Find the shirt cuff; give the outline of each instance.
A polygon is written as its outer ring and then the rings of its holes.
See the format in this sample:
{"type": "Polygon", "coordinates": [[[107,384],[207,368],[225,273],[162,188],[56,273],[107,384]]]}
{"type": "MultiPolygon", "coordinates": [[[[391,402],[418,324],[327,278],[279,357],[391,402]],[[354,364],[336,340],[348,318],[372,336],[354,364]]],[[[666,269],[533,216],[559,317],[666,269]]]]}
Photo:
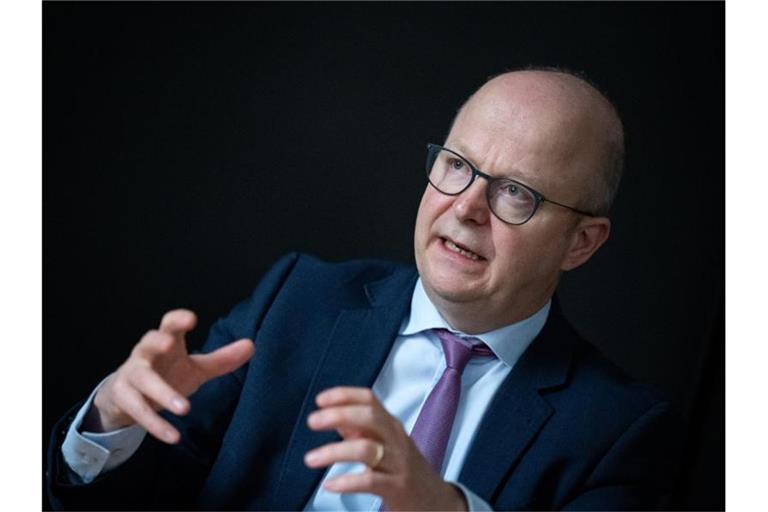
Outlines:
{"type": "Polygon", "coordinates": [[[62,446],[62,455],[67,464],[86,484],[91,482],[101,473],[118,467],[134,454],[141,444],[146,434],[146,430],[137,425],[126,427],[107,433],[80,432],[79,430],[86,415],[92,406],[95,395],[106,379],[104,379],[93,391],[87,400],[78,412],[68,431],[62,446]]]}
{"type": "Polygon", "coordinates": [[[493,511],[492,507],[462,484],[454,481],[447,481],[451,484],[458,488],[462,493],[467,503],[468,509],[467,507],[468,512],[485,511],[493,511]]]}

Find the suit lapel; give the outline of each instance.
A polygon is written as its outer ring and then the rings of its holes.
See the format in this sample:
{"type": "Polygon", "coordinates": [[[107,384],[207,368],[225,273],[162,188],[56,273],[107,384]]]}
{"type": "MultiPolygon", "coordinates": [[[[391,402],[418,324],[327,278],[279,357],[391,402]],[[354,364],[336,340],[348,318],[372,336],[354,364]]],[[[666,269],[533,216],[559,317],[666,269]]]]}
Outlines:
{"type": "Polygon", "coordinates": [[[549,318],[541,332],[525,352],[497,391],[483,418],[463,465],[459,481],[485,500],[492,503],[499,488],[510,470],[554,411],[547,401],[541,396],[540,390],[562,385],[566,381],[572,353],[570,329],[561,314],[556,300],[553,300],[549,318]]]}
{"type": "Polygon", "coordinates": [[[339,439],[335,432],[314,432],[307,427],[306,422],[308,415],[317,408],[314,401],[317,394],[328,388],[341,385],[371,387],[386,359],[409,307],[416,276],[415,270],[400,270],[384,280],[366,287],[366,294],[373,307],[341,311],[329,337],[326,350],[318,366],[302,406],[298,421],[294,427],[286,454],[283,469],[274,494],[274,508],[297,510],[303,508],[318,485],[326,469],[309,469],[303,463],[304,454],[309,450],[339,439]]]}

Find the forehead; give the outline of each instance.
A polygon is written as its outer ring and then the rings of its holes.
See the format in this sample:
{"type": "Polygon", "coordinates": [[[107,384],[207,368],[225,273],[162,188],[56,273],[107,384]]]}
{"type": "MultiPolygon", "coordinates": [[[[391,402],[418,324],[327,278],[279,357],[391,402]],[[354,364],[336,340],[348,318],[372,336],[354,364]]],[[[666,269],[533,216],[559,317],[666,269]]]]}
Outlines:
{"type": "Polygon", "coordinates": [[[481,94],[482,90],[466,104],[457,117],[445,143],[446,147],[455,150],[466,157],[482,170],[492,175],[502,175],[520,179],[534,185],[548,186],[553,181],[569,181],[577,179],[582,169],[592,167],[589,162],[590,156],[584,138],[592,135],[584,112],[560,98],[542,96],[539,91],[522,88],[523,90],[493,91],[489,94],[481,94]]]}

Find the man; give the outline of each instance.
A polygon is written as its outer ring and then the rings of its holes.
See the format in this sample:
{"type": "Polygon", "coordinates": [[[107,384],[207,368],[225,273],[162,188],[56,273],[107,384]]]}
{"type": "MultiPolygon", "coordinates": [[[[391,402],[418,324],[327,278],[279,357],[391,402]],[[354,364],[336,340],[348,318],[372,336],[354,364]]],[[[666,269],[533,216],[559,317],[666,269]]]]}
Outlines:
{"type": "Polygon", "coordinates": [[[417,214],[414,241],[416,269],[373,260],[332,265],[301,255],[287,255],[270,270],[250,298],[213,326],[203,354],[187,355],[183,336],[196,325],[193,313],[181,310],[166,313],[158,330],[146,333],[120,368],[107,378],[78,412],[62,420],[55,430],[48,474],[53,505],[80,508],[353,509],[532,509],[537,508],[604,509],[653,508],[664,493],[668,435],[664,434],[668,407],[653,391],[629,381],[570,329],[552,299],[561,273],[585,263],[609,237],[607,213],[617,188],[622,165],[623,129],[613,106],[586,81],[565,72],[528,70],[503,74],[487,82],[462,107],[443,146],[428,146],[428,183],[417,214]]]}

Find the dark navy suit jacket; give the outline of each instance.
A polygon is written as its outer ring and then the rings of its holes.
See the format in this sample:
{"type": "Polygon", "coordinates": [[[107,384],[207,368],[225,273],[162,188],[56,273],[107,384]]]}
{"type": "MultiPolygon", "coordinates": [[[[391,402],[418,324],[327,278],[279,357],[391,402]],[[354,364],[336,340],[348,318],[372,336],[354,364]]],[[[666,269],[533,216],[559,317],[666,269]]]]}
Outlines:
{"type": "MultiPolygon", "coordinates": [[[[309,450],[339,438],[335,433],[316,433],[306,428],[306,416],[315,409],[314,398],[321,390],[338,385],[372,387],[408,310],[417,275],[415,267],[374,260],[329,264],[305,255],[290,254],[275,263],[250,297],[212,327],[204,352],[245,336],[255,340],[256,352],[249,364],[231,374],[207,383],[191,397],[191,414],[182,418],[166,415],[182,432],[183,442],[170,447],[147,436],[138,452],[125,464],[84,486],[65,466],[59,449],[77,406],[54,427],[47,469],[50,500],[55,508],[96,509],[303,509],[325,472],[304,467],[303,455],[309,450]]],[[[458,480],[498,509],[653,509],[669,487],[670,446],[668,405],[652,389],[632,382],[573,331],[554,304],[546,324],[498,390],[480,424],[458,480]]]]}

